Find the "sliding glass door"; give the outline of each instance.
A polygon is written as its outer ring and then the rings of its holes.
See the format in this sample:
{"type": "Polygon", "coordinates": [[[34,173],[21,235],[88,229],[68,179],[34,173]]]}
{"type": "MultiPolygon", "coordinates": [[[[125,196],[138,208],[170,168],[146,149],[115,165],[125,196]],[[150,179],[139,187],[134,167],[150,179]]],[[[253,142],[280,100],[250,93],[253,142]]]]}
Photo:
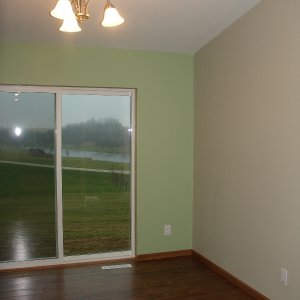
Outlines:
{"type": "Polygon", "coordinates": [[[0,92],[0,261],[22,261],[57,257],[56,244],[55,177],[55,147],[54,140],[55,118],[55,95],[50,93],[36,93],[24,92],[14,92],[0,92]]]}
{"type": "Polygon", "coordinates": [[[0,86],[0,268],[7,269],[17,267],[47,265],[114,257],[134,257],[134,176],[134,90],[94,89],[71,89],[61,88],[0,86]]]}
{"type": "Polygon", "coordinates": [[[130,194],[131,154],[131,100],[129,96],[109,96],[86,94],[71,94],[62,96],[62,158],[63,174],[62,178],[63,194],[63,219],[64,255],[69,256],[124,251],[130,250],[131,226],[131,201],[130,194]]]}

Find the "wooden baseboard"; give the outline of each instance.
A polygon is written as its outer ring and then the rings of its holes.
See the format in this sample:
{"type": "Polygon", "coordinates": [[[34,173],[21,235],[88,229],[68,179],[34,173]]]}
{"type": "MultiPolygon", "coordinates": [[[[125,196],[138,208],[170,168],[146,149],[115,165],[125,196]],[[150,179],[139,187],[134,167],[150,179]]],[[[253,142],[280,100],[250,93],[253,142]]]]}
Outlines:
{"type": "Polygon", "coordinates": [[[140,261],[155,260],[162,259],[179,257],[186,256],[191,256],[192,254],[192,250],[188,249],[190,250],[184,250],[168,252],[157,253],[145,254],[137,255],[136,257],[136,261],[140,261]]]}
{"type": "Polygon", "coordinates": [[[229,273],[220,267],[203,256],[197,252],[193,250],[192,251],[192,256],[196,259],[202,264],[232,283],[251,296],[255,299],[260,300],[270,300],[270,299],[260,293],[259,292],[240,280],[229,273]]]}

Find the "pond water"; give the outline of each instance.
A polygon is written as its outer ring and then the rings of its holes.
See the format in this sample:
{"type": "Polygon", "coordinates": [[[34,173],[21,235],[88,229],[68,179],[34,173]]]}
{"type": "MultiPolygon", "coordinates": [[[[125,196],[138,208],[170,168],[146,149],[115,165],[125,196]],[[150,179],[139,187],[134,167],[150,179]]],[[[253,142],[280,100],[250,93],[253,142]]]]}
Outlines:
{"type": "Polygon", "coordinates": [[[123,154],[105,153],[86,151],[68,150],[62,149],[62,157],[86,158],[93,159],[91,160],[106,161],[116,162],[125,163],[129,163],[130,161],[130,155],[128,154],[123,154]]]}

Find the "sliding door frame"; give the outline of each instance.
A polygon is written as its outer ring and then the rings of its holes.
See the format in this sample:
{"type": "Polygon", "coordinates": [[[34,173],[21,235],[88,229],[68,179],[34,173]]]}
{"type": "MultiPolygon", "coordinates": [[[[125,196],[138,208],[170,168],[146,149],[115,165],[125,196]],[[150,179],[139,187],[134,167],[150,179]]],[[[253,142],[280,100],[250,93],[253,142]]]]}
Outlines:
{"type": "Polygon", "coordinates": [[[11,85],[0,85],[0,91],[5,92],[12,92],[51,93],[55,95],[55,112],[56,116],[55,125],[55,168],[56,222],[56,240],[57,258],[36,259],[32,260],[4,262],[0,263],[0,270],[49,266],[98,261],[103,261],[107,260],[133,258],[136,254],[136,90],[124,88],[103,88],[69,87],[33,86],[11,85]],[[131,225],[130,239],[131,241],[131,250],[127,251],[82,255],[65,257],[63,252],[63,210],[62,187],[62,160],[61,156],[62,138],[61,128],[62,124],[62,98],[63,94],[86,95],[115,96],[129,96],[131,105],[131,151],[131,183],[130,187],[131,225]]]}

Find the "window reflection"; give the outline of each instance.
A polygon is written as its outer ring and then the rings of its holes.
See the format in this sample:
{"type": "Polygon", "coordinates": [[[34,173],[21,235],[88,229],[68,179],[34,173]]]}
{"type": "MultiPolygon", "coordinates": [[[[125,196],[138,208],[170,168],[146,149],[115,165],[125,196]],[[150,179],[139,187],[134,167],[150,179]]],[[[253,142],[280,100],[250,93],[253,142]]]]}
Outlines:
{"type": "Polygon", "coordinates": [[[10,233],[11,239],[11,243],[13,246],[11,250],[12,252],[12,260],[16,261],[20,261],[27,260],[31,258],[29,254],[29,243],[26,229],[23,222],[19,221],[14,224],[14,225],[11,232],[10,233]]]}

